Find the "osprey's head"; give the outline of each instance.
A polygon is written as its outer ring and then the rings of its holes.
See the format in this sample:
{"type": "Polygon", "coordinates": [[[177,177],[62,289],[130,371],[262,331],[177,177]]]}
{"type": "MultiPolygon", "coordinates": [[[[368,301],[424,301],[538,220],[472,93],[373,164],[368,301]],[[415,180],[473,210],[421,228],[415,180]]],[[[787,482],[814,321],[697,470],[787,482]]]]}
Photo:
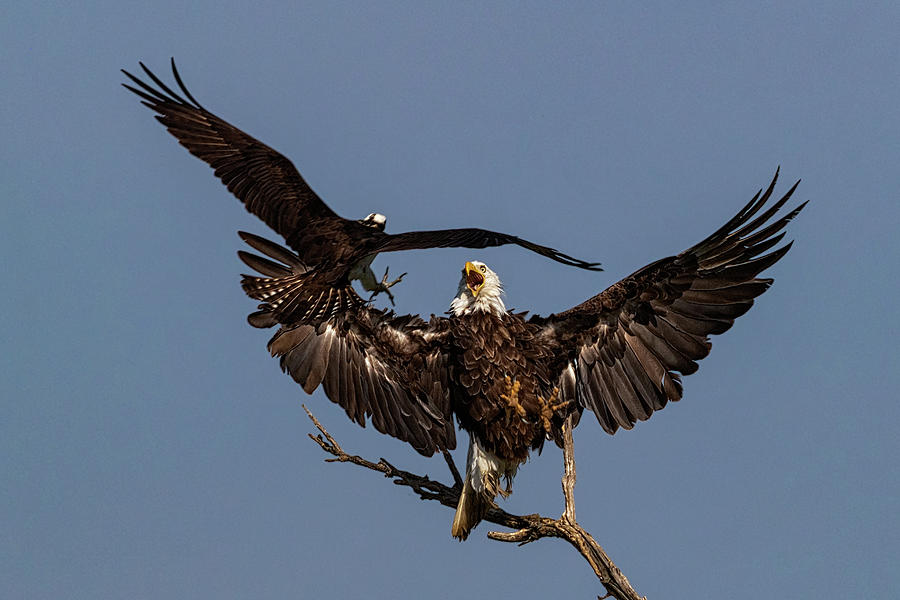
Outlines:
{"type": "Polygon", "coordinates": [[[377,213],[372,213],[363,219],[358,222],[366,226],[371,227],[379,231],[384,231],[386,223],[386,218],[384,215],[377,213]]]}
{"type": "Polygon", "coordinates": [[[481,261],[466,262],[462,272],[462,277],[458,289],[457,297],[451,302],[451,312],[457,316],[475,311],[491,312],[499,315],[505,313],[506,309],[501,297],[503,293],[502,285],[497,275],[481,261]]]}

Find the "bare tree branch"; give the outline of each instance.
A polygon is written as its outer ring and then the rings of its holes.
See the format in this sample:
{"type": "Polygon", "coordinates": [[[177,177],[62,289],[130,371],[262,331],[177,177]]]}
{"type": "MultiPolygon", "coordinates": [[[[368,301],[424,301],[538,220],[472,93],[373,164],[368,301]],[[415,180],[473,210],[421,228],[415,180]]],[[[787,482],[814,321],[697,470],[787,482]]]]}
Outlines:
{"type": "MultiPolygon", "coordinates": [[[[597,598],[614,598],[618,600],[647,600],[637,594],[624,575],[590,534],[578,525],[575,519],[574,492],[576,477],[571,421],[567,421],[564,427],[564,457],[565,473],[562,479],[562,486],[565,500],[565,511],[558,520],[536,514],[518,516],[508,513],[498,507],[491,508],[484,520],[516,530],[511,532],[488,532],[489,539],[522,545],[547,537],[563,539],[569,542],[587,561],[606,590],[606,595],[597,598]]],[[[326,452],[336,458],[327,458],[325,462],[349,462],[383,474],[397,485],[409,487],[424,500],[434,500],[456,510],[462,485],[459,473],[449,453],[443,453],[457,486],[451,488],[437,481],[396,468],[382,457],[377,463],[346,453],[304,404],[304,410],[321,434],[308,436],[326,452]]]]}
{"type": "Polygon", "coordinates": [[[464,484],[459,472],[456,466],[452,456],[447,450],[443,450],[442,453],[454,479],[455,487],[462,488],[464,484]]]}

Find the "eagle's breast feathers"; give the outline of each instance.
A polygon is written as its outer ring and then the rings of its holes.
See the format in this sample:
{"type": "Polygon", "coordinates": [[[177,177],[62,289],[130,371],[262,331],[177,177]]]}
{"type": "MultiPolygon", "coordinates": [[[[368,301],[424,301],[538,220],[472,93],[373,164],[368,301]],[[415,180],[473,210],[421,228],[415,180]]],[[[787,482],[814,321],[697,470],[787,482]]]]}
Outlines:
{"type": "Polygon", "coordinates": [[[451,320],[449,363],[451,372],[451,398],[460,426],[479,438],[483,448],[506,460],[525,461],[530,449],[540,449],[548,432],[544,420],[548,404],[553,402],[556,391],[550,375],[552,357],[548,346],[538,340],[534,333],[534,326],[526,322],[522,314],[508,312],[498,316],[492,313],[477,311],[451,320]]]}

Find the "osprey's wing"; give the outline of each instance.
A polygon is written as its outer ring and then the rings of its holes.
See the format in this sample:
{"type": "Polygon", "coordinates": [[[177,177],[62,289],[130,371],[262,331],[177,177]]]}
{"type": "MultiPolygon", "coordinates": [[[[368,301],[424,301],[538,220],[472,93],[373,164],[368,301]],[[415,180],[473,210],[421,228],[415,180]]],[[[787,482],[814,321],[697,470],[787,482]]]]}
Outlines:
{"type": "Polygon", "coordinates": [[[194,155],[209,164],[228,189],[244,203],[245,207],[284,237],[288,244],[311,266],[330,259],[343,263],[349,269],[356,260],[375,252],[447,247],[481,248],[509,244],[515,244],[565,264],[591,270],[599,270],[599,263],[590,263],[511,235],[478,229],[459,229],[413,232],[391,236],[366,228],[355,221],[344,219],[329,208],[304,180],[292,163],[281,154],[205,109],[186,88],[172,59],[173,75],[181,93],[175,92],[141,62],[140,66],[152,84],[122,70],[135,85],[122,84],[142,99],[142,103],[158,113],[157,118],[178,141],[194,155]]]}
{"type": "MultiPolygon", "coordinates": [[[[210,112],[198,103],[184,85],[172,59],[172,67],[174,76],[183,96],[172,90],[142,63],[141,67],[156,87],[123,70],[124,74],[137,86],[122,85],[142,98],[142,103],[157,113],[157,118],[178,141],[192,154],[209,164],[228,189],[243,202],[248,211],[256,215],[294,246],[290,238],[302,228],[319,227],[335,229],[334,235],[340,235],[344,220],[331,210],[307,184],[293,165],[286,157],[210,112]]],[[[302,253],[304,248],[294,248],[302,253]]]]}
{"type": "Polygon", "coordinates": [[[448,331],[446,319],[434,318],[428,323],[415,316],[397,316],[390,312],[372,309],[356,294],[345,277],[339,282],[321,268],[307,270],[297,256],[283,247],[253,235],[242,233],[242,239],[269,258],[243,252],[238,253],[246,264],[265,277],[243,275],[242,286],[249,296],[262,302],[260,310],[249,317],[250,324],[259,327],[281,326],[269,343],[271,355],[280,357],[281,367],[310,394],[320,385],[331,400],[343,407],[352,420],[364,427],[369,417],[377,430],[409,443],[419,452],[428,456],[439,450],[455,448],[455,434],[450,406],[447,361],[443,343],[448,331]]]}
{"type": "Polygon", "coordinates": [[[559,390],[564,399],[576,398],[579,405],[592,409],[604,430],[612,435],[620,426],[627,429],[683,395],[680,375],[692,374],[711,349],[708,335],[725,333],[773,281],[756,277],[788,252],[791,242],[767,254],[786,235],[781,231],[806,203],[779,217],[775,216],[795,190],[797,183],[779,200],[763,211],[772,193],[778,172],[766,192],[761,191],[731,220],[705,240],[678,255],[658,260],[620,281],[585,302],[565,312],[545,318],[535,317],[532,322],[542,327],[552,346],[558,344],[562,358],[557,366],[559,390]]]}
{"type": "Polygon", "coordinates": [[[587,270],[602,271],[598,263],[591,263],[572,257],[552,248],[546,247],[509,234],[474,228],[464,228],[428,231],[416,231],[386,236],[377,248],[377,252],[384,252],[419,249],[458,247],[475,248],[483,248],[514,244],[566,265],[573,266],[587,270]]]}

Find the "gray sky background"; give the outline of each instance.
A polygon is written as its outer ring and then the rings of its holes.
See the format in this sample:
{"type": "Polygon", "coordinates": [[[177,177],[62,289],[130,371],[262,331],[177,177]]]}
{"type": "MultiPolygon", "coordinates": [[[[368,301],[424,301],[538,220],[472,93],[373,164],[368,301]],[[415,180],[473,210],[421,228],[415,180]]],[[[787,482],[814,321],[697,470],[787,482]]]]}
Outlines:
{"type": "MultiPolygon", "coordinates": [[[[570,307],[652,260],[684,249],[723,224],[782,166],[781,192],[802,177],[797,199],[812,202],[789,230],[796,246],[770,273],[777,282],[685,381],[685,400],[610,438],[588,414],[576,432],[578,518],[648,598],[897,598],[900,580],[897,315],[900,209],[900,9],[896,3],[716,3],[450,4],[237,2],[12,3],[0,19],[0,128],[2,281],[0,300],[0,595],[5,598],[275,598],[502,597],[594,597],[602,590],[583,560],[563,542],[544,541],[521,548],[488,541],[484,524],[463,545],[449,538],[451,512],[352,466],[324,464],[299,403],[306,402],[349,451],[449,480],[443,460],[424,460],[400,442],[355,426],[319,392],[308,398],[265,352],[269,332],[251,329],[244,318],[255,306],[239,288],[238,228],[271,235],[198,161],[187,154],[119,84],[140,59],[168,78],[168,57],[175,56],[190,90],[208,108],[286,154],[323,198],[343,216],[386,213],[389,231],[456,226],[498,228],[605,265],[604,274],[581,272],[515,249],[433,251],[380,257],[374,266],[410,274],[397,290],[399,312],[445,312],[466,259],[485,260],[507,283],[507,305],[544,314],[570,307]]],[[[520,471],[507,510],[559,515],[561,455],[550,446],[520,471]]]]}

